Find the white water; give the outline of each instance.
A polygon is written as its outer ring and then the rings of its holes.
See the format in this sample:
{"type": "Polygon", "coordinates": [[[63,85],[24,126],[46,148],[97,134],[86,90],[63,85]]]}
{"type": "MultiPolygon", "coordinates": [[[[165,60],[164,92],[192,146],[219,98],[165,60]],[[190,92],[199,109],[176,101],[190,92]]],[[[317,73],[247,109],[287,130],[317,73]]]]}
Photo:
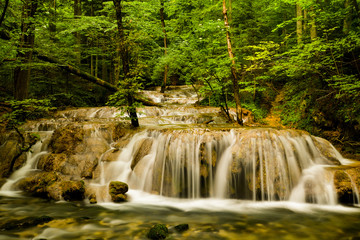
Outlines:
{"type": "Polygon", "coordinates": [[[29,172],[36,170],[37,163],[40,157],[45,154],[47,153],[47,141],[50,137],[52,134],[52,132],[38,132],[40,135],[40,140],[36,142],[26,154],[26,158],[27,158],[25,163],[24,166],[17,170],[9,177],[5,183],[0,189],[0,193],[1,195],[10,196],[18,196],[20,193],[20,191],[14,191],[14,187],[15,183],[29,174],[29,172]]]}
{"type": "MultiPolygon", "coordinates": [[[[172,130],[168,131],[148,130],[135,134],[119,156],[117,161],[103,163],[100,180],[95,184],[106,187],[110,181],[122,181],[128,183],[131,189],[157,194],[168,197],[193,199],[208,198],[227,199],[231,198],[255,201],[288,201],[304,203],[308,202],[333,205],[337,203],[332,173],[324,169],[332,164],[317,148],[314,143],[315,139],[306,134],[288,130],[281,131],[269,129],[240,129],[228,131],[209,131],[205,129],[193,129],[191,130],[172,130]],[[151,142],[151,147],[144,151],[144,141],[151,142]]],[[[107,202],[109,197],[99,197],[98,202],[107,202]]],[[[331,156],[335,158],[336,154],[331,156]]]]}
{"type": "MultiPolygon", "coordinates": [[[[333,174],[327,169],[335,164],[331,159],[336,159],[342,164],[348,164],[330,143],[323,139],[311,136],[301,131],[265,129],[241,129],[209,130],[203,122],[212,118],[215,127],[226,122],[218,116],[219,108],[201,108],[186,106],[169,105],[163,108],[149,107],[138,109],[141,125],[146,125],[148,129],[132,135],[129,142],[119,149],[120,153],[116,161],[106,162],[99,158],[100,177],[91,181],[89,185],[95,189],[97,201],[101,203],[109,202],[108,185],[110,181],[122,181],[128,183],[131,189],[143,193],[151,194],[158,201],[157,195],[170,199],[191,199],[197,201],[204,198],[222,200],[237,199],[254,202],[259,201],[263,202],[286,201],[301,203],[308,202],[329,205],[337,204],[337,198],[333,180],[333,174]],[[178,126],[172,129],[156,127],[161,123],[178,126]],[[177,127],[182,124],[193,124],[189,130],[186,126],[177,127]]],[[[87,121],[82,127],[93,132],[92,137],[103,138],[99,131],[99,125],[118,120],[117,115],[122,114],[118,109],[105,107],[106,108],[86,108],[59,112],[58,119],[41,122],[27,127],[34,130],[55,129],[65,122],[87,121]]],[[[8,181],[1,189],[2,193],[13,191],[14,183],[34,169],[40,156],[46,153],[38,142],[33,148],[33,153],[29,153],[26,165],[11,176],[8,181]]],[[[178,99],[183,98],[180,103],[194,104],[195,95],[188,96],[182,92],[174,97],[162,95],[160,102],[174,104],[178,99]]],[[[353,180],[354,203],[359,202],[359,192],[353,180]]],[[[135,202],[139,200],[136,194],[129,198],[135,202]]],[[[148,97],[158,94],[149,92],[148,97]]],[[[112,146],[103,155],[113,150],[112,146]]]]}

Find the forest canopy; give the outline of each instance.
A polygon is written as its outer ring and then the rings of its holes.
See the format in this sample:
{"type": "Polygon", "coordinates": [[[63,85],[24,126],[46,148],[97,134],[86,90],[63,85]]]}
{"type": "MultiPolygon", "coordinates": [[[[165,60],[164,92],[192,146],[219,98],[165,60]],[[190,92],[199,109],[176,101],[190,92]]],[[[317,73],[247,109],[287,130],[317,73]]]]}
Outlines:
{"type": "Polygon", "coordinates": [[[2,102],[29,99],[47,99],[53,107],[75,106],[102,106],[108,102],[129,107],[129,111],[136,115],[136,100],[134,96],[139,89],[162,86],[164,91],[168,85],[191,84],[201,95],[203,100],[198,104],[216,106],[225,110],[230,107],[246,108],[252,111],[259,121],[275,109],[281,113],[281,122],[290,127],[302,128],[313,133],[335,130],[340,132],[339,140],[346,138],[359,140],[360,125],[360,19],[359,2],[355,0],[244,0],[238,1],[226,0],[112,0],[44,0],[1,0],[0,5],[0,85],[2,102]],[[100,86],[97,81],[102,81],[111,88],[100,86]]]}

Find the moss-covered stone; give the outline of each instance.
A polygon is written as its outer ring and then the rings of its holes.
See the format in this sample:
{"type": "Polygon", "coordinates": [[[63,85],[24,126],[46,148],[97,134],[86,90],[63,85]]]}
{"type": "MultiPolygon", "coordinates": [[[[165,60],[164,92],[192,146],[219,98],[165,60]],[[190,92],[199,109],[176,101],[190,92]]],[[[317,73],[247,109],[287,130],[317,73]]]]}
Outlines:
{"type": "Polygon", "coordinates": [[[85,185],[83,181],[65,181],[61,183],[62,191],[62,197],[67,201],[77,201],[82,200],[86,197],[84,197],[85,189],[85,185]]]}
{"type": "Polygon", "coordinates": [[[176,231],[181,233],[187,231],[189,229],[189,225],[187,224],[180,224],[176,226],[175,225],[175,229],[176,231]]]}
{"type": "Polygon", "coordinates": [[[127,200],[126,192],[128,191],[128,186],[126,183],[118,181],[111,181],[109,185],[109,193],[111,197],[112,201],[117,202],[123,202],[127,200]]]}
{"type": "Polygon", "coordinates": [[[59,177],[57,173],[51,172],[42,172],[35,174],[22,179],[17,183],[17,186],[22,190],[30,194],[30,195],[47,198],[51,198],[49,194],[49,190],[48,188],[57,181],[58,181],[59,177]]]}
{"type": "Polygon", "coordinates": [[[150,229],[147,235],[148,238],[153,240],[164,239],[167,237],[168,232],[168,228],[163,224],[156,224],[150,229]]]}

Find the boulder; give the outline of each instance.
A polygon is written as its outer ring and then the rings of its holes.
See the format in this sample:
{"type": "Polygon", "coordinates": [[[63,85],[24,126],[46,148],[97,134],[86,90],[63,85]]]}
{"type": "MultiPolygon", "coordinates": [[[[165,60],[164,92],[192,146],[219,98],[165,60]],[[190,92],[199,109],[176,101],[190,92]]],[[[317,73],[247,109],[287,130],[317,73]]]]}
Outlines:
{"type": "Polygon", "coordinates": [[[163,224],[156,224],[150,229],[147,235],[148,238],[153,240],[164,239],[167,237],[168,233],[168,228],[163,224]]]}
{"type": "Polygon", "coordinates": [[[187,231],[189,229],[189,225],[187,224],[180,224],[174,227],[177,232],[181,233],[187,231]]]}
{"type": "Polygon", "coordinates": [[[33,175],[26,177],[22,179],[17,183],[17,187],[29,194],[34,196],[53,199],[58,200],[60,200],[53,196],[57,195],[55,194],[49,194],[50,188],[51,185],[57,182],[60,178],[58,174],[54,172],[40,172],[33,175]]]}
{"type": "Polygon", "coordinates": [[[111,197],[112,201],[117,202],[123,202],[127,200],[126,192],[128,191],[128,185],[125,183],[118,181],[111,181],[109,185],[109,193],[111,197]]]}
{"type": "Polygon", "coordinates": [[[84,199],[85,187],[85,185],[83,181],[65,181],[61,183],[62,195],[63,199],[67,201],[79,201],[84,199]]]}
{"type": "Polygon", "coordinates": [[[62,127],[55,130],[49,144],[49,150],[54,153],[59,153],[66,152],[70,153],[74,152],[77,146],[83,141],[84,137],[84,131],[81,127],[73,125],[67,125],[69,126],[62,127]]]}

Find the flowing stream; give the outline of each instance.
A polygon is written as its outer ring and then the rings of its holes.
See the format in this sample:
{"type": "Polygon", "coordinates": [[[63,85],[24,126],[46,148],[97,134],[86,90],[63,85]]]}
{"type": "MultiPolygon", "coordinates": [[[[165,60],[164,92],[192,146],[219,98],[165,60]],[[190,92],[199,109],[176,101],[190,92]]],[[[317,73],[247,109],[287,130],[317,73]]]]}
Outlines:
{"type": "MultiPolygon", "coordinates": [[[[145,107],[138,110],[142,129],[126,137],[126,142],[119,147],[119,142],[109,140],[108,133],[103,126],[127,116],[120,111],[110,108],[91,108],[59,111],[57,119],[43,120],[26,125],[27,130],[40,133],[41,141],[35,144],[28,154],[26,164],[12,175],[0,189],[0,222],[14,224],[19,227],[1,224],[0,239],[146,239],[147,232],[156,223],[164,223],[170,228],[169,239],[354,239],[360,239],[359,189],[353,176],[345,171],[344,175],[350,180],[352,193],[350,206],[340,205],[335,182],[336,171],[355,163],[342,157],[330,143],[301,131],[234,127],[219,115],[219,109],[191,106],[198,100],[196,94],[186,87],[180,87],[162,95],[155,91],[145,93],[155,101],[166,105],[162,107],[145,107]],[[77,202],[53,201],[27,197],[16,189],[16,182],[34,171],[40,171],[37,164],[40,157],[48,153],[47,145],[54,130],[70,122],[75,122],[91,132],[86,141],[103,141],[106,148],[98,159],[97,172],[91,180],[85,180],[88,187],[96,193],[97,204],[90,204],[88,200],[77,202]],[[130,189],[127,203],[113,203],[107,190],[110,181],[122,181],[128,183],[130,189]],[[48,215],[52,220],[37,224],[24,224],[24,219],[48,215]],[[189,224],[189,230],[182,233],[176,231],[174,227],[180,224],[189,224]],[[107,155],[117,153],[113,160],[107,160],[107,155]]],[[[245,118],[249,123],[252,118],[245,118]]]]}

